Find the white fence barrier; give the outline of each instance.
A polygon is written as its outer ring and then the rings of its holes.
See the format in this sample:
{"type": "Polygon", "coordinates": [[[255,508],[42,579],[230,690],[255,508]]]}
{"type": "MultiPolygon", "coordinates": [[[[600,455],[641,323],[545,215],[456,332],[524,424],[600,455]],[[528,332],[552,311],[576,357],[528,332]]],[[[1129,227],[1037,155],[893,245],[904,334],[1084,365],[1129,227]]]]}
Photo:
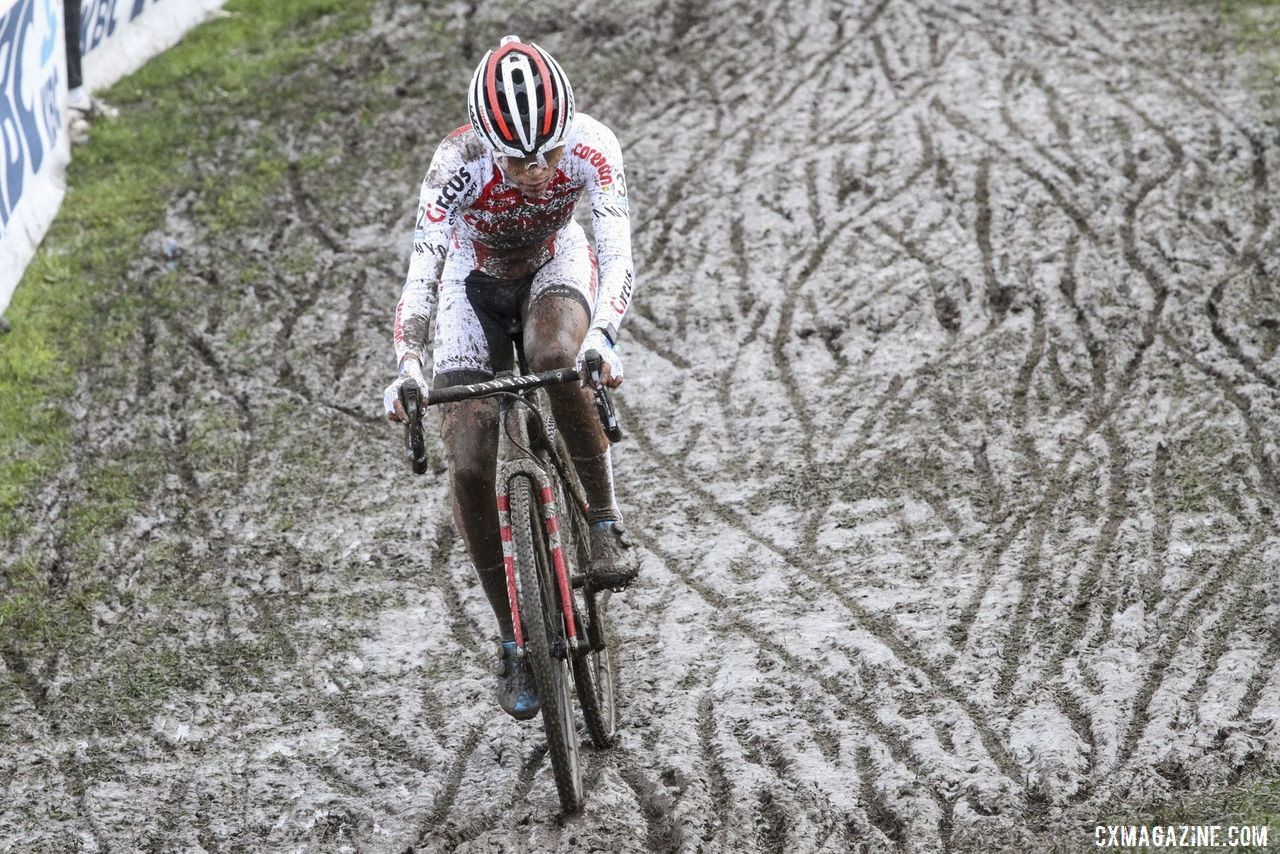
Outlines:
{"type": "MultiPolygon", "coordinates": [[[[67,127],[67,72],[63,0],[0,0],[0,214],[0,313],[4,310],[65,195],[65,172],[70,155],[67,127]]],[[[81,46],[84,86],[91,91],[107,86],[140,67],[150,58],[177,43],[184,33],[222,5],[226,0],[81,0],[81,46]]]]}
{"type": "Polygon", "coordinates": [[[90,91],[107,86],[142,66],[147,60],[177,43],[185,32],[224,4],[225,0],[82,0],[81,33],[82,68],[85,85],[90,91]]]}
{"type": "Polygon", "coordinates": [[[0,311],[7,305],[22,273],[58,209],[65,191],[64,174],[70,156],[66,120],[66,68],[62,0],[0,0],[0,145],[4,154],[0,161],[0,311]]]}

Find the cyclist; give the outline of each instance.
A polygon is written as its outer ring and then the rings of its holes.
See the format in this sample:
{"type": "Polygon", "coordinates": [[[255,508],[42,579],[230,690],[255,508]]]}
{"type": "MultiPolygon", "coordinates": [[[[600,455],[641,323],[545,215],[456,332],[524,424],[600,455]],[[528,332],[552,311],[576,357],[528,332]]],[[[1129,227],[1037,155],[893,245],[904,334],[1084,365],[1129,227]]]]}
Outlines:
{"type": "MultiPolygon", "coordinates": [[[[585,352],[595,348],[604,358],[600,381],[612,389],[623,383],[623,365],[614,345],[633,290],[627,187],[619,143],[607,126],[575,110],[572,90],[562,67],[541,47],[509,35],[476,66],[468,94],[469,124],[450,133],[438,147],[422,185],[412,255],[394,321],[394,340],[400,375],[384,392],[384,406],[391,422],[405,419],[399,387],[411,378],[426,392],[422,361],[434,315],[433,389],[480,382],[512,367],[505,323],[518,316],[524,321],[524,350],[534,372],[582,365],[585,352]],[[584,193],[590,202],[596,251],[571,215],[584,193]]],[[[502,643],[498,698],[503,709],[518,719],[533,717],[540,708],[531,673],[515,652],[496,506],[497,401],[489,398],[444,405],[440,429],[449,469],[453,515],[498,623],[502,643]]],[[[554,415],[568,446],[590,504],[592,582],[599,587],[622,588],[634,579],[639,566],[615,499],[609,448],[584,379],[583,384],[548,387],[554,415]]]]}

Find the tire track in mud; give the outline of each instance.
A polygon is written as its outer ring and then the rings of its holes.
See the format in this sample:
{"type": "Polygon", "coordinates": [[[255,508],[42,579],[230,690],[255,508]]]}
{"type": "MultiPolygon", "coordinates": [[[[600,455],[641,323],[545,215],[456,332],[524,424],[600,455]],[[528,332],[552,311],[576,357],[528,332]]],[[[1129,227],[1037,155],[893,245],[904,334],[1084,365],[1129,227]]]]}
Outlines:
{"type": "Polygon", "coordinates": [[[511,803],[517,803],[527,798],[529,793],[532,789],[535,775],[547,760],[548,748],[544,741],[532,750],[523,764],[511,799],[511,803]]]}
{"type": "Polygon", "coordinates": [[[241,449],[235,459],[235,472],[236,490],[242,492],[249,481],[249,468],[255,442],[255,423],[246,392],[235,390],[229,382],[229,372],[210,344],[201,334],[186,328],[182,333],[188,347],[194,351],[209,369],[212,374],[215,385],[219,387],[225,397],[233,402],[237,412],[241,449]]]}
{"type": "Polygon", "coordinates": [[[1182,702],[1188,708],[1198,710],[1209,687],[1209,682],[1230,647],[1229,642],[1234,633],[1246,634],[1234,620],[1234,616],[1248,612],[1248,604],[1256,595],[1253,590],[1247,588],[1235,596],[1226,599],[1217,612],[1206,618],[1208,624],[1204,630],[1204,654],[1194,681],[1182,696],[1182,702]]]}
{"type": "Polygon", "coordinates": [[[345,321],[334,349],[334,361],[332,374],[335,380],[341,380],[348,369],[356,359],[358,348],[356,343],[357,327],[361,321],[364,312],[365,290],[369,283],[368,268],[361,268],[351,286],[345,312],[345,321]]]}
{"type": "MultiPolygon", "coordinates": [[[[293,716],[328,718],[346,735],[344,754],[320,764],[297,761],[299,778],[338,798],[359,822],[311,827],[295,816],[270,833],[271,844],[378,846],[364,816],[394,818],[417,847],[599,847],[602,838],[644,849],[842,850],[860,844],[970,851],[981,833],[1056,832],[1109,797],[1112,771],[1140,784],[1159,775],[1141,749],[1175,709],[1217,703],[1225,655],[1247,648],[1249,672],[1230,728],[1262,721],[1280,657],[1280,635],[1249,610],[1262,501],[1280,502],[1271,413],[1275,366],[1249,343],[1243,301],[1273,238],[1267,140],[1239,120],[1236,90],[1193,76],[1163,42],[1130,43],[1146,22],[1140,10],[1098,10],[1051,2],[965,9],[930,2],[784,5],[751,10],[726,2],[622,6],[619,20],[654,22],[626,48],[627,67],[594,76],[601,117],[616,122],[634,165],[637,258],[645,286],[627,330],[652,369],[701,374],[668,400],[640,386],[644,407],[621,400],[639,453],[620,464],[670,474],[635,510],[640,523],[676,513],[676,527],[638,532],[668,604],[620,614],[646,644],[681,621],[681,640],[723,658],[674,663],[640,647],[629,665],[653,684],[623,701],[625,751],[586,754],[589,786],[601,794],[584,816],[554,825],[544,743],[531,728],[494,735],[493,714],[465,708],[490,663],[485,609],[444,514],[418,518],[385,485],[384,462],[355,461],[345,517],[288,520],[298,536],[333,545],[358,530],[382,549],[409,524],[426,532],[426,564],[370,581],[329,571],[292,591],[305,608],[250,595],[220,616],[225,635],[259,623],[294,639],[268,667],[293,716]],[[311,623],[346,596],[402,584],[431,612],[433,642],[454,650],[463,692],[421,666],[344,677],[343,695],[317,703],[297,684],[310,659],[329,650],[311,623]],[[1238,449],[1243,464],[1201,508],[1182,482],[1238,449]],[[413,815],[400,815],[368,786],[368,767],[390,766],[410,790],[413,815]],[[1115,649],[1132,656],[1137,685],[1124,685],[1105,665],[1115,649]],[[1228,559],[1204,545],[1199,513],[1222,528],[1228,559]],[[1120,609],[1142,601],[1141,642],[1126,637],[1120,609]],[[717,616],[704,627],[675,605],[687,594],[717,616]],[[761,400],[785,400],[797,414],[785,425],[761,411],[761,400]],[[699,554],[718,528],[727,559],[699,554]],[[1051,781],[1057,747],[1068,757],[1061,781],[1051,781]],[[724,350],[708,370],[705,345],[718,339],[724,350]],[[1249,160],[1243,174],[1226,151],[1237,144],[1249,160]],[[408,725],[383,713],[422,708],[408,725]],[[742,670],[722,677],[720,667],[740,653],[742,670]],[[1213,427],[1233,450],[1212,451],[1213,427]]],[[[249,257],[265,274],[180,326],[147,315],[136,338],[134,390],[166,455],[178,562],[253,593],[260,566],[343,568],[300,544],[266,553],[244,548],[222,517],[248,499],[212,481],[199,443],[205,423],[157,398],[156,365],[187,361],[174,389],[189,394],[212,372],[215,402],[235,406],[244,443],[233,464],[241,491],[263,505],[252,527],[286,530],[265,485],[280,468],[261,400],[338,416],[341,438],[373,441],[377,416],[324,390],[336,378],[350,395],[373,352],[365,310],[393,253],[357,250],[371,241],[332,227],[368,215],[397,230],[401,178],[353,133],[338,133],[344,164],[367,204],[337,197],[291,151],[277,221],[242,247],[217,234],[191,285],[211,294],[238,290],[225,258],[249,257]],[[264,313],[279,323],[250,333],[257,364],[245,368],[225,341],[264,313]],[[206,527],[234,558],[216,567],[199,547],[206,527]],[[315,255],[300,273],[289,251],[315,255]],[[327,347],[318,369],[302,356],[327,347]]],[[[361,56],[383,74],[416,55],[453,64],[505,21],[501,9],[470,5],[433,48],[397,24],[406,13],[387,2],[376,9],[378,34],[356,34],[326,83],[361,88],[361,56]]],[[[261,844],[247,786],[228,799],[157,776],[146,833],[227,849],[261,844]]],[[[573,26],[541,36],[534,12],[518,18],[575,72],[593,42],[620,43],[626,27],[584,10],[573,26]]],[[[433,89],[413,82],[384,138],[406,156],[433,89]]],[[[372,640],[403,607],[343,617],[342,632],[372,640]]],[[[109,817],[83,834],[116,851],[144,846],[109,817]]],[[[57,664],[28,676],[27,700],[65,673],[57,664]]],[[[79,809],[99,809],[88,770],[79,773],[79,809]]],[[[1193,763],[1210,753],[1179,732],[1168,737],[1193,763]]],[[[439,502],[441,483],[417,487],[439,502]]],[[[307,109],[331,103],[319,89],[307,109]]]]}
{"type": "MultiPolygon", "coordinates": [[[[922,656],[910,649],[896,628],[884,624],[883,618],[871,614],[855,602],[826,576],[816,572],[809,558],[780,548],[744,525],[733,511],[725,507],[704,488],[684,475],[682,469],[659,451],[643,430],[633,426],[630,432],[646,453],[664,470],[673,474],[689,492],[697,496],[701,506],[710,509],[720,520],[737,530],[740,534],[771,552],[802,573],[848,611],[859,627],[872,635],[904,663],[926,675],[942,695],[965,711],[980,736],[992,760],[1011,779],[1017,779],[1016,765],[1003,746],[1001,738],[984,723],[985,713],[980,709],[939,670],[922,656]]],[[[627,417],[624,405],[619,402],[620,416],[627,417]]]]}
{"type": "Polygon", "coordinates": [[[1112,559],[1121,525],[1130,517],[1129,480],[1127,473],[1129,455],[1123,441],[1114,429],[1104,429],[1102,433],[1110,459],[1108,476],[1107,507],[1101,531],[1084,571],[1072,594],[1062,597],[1062,616],[1058,621],[1058,643],[1045,668],[1045,673],[1051,676],[1058,674],[1064,660],[1083,636],[1087,626],[1095,617],[1102,619],[1111,613],[1106,599],[1101,593],[1104,571],[1112,559]]]}
{"type": "Polygon", "coordinates": [[[1214,337],[1224,346],[1231,357],[1241,364],[1246,370],[1260,381],[1274,389],[1280,389],[1280,381],[1264,370],[1255,358],[1244,352],[1237,339],[1227,331],[1222,321],[1220,306],[1228,280],[1224,278],[1217,284],[1206,303],[1205,310],[1209,320],[1214,337]]]}
{"type": "Polygon", "coordinates": [[[817,833],[825,833],[826,838],[842,832],[851,813],[833,801],[832,795],[804,779],[804,773],[797,768],[803,761],[789,745],[784,744],[778,735],[753,734],[747,737],[735,734],[745,759],[770,779],[769,785],[760,787],[755,796],[758,805],[757,822],[762,828],[759,834],[769,849],[775,851],[812,850],[816,847],[810,839],[817,833]]]}
{"type": "Polygon", "coordinates": [[[345,253],[344,242],[332,233],[315,212],[317,205],[313,197],[305,188],[297,160],[289,160],[286,169],[287,183],[291,195],[295,202],[295,209],[306,228],[331,255],[340,256],[345,253]]]}
{"type": "MultiPolygon", "coordinates": [[[[637,536],[638,540],[643,547],[660,559],[671,574],[719,613],[722,622],[751,641],[786,666],[788,673],[802,673],[810,683],[818,686],[831,697],[839,700],[856,713],[856,721],[887,749],[894,760],[908,770],[916,764],[909,760],[914,755],[908,739],[894,732],[879,718],[874,707],[864,698],[850,693],[830,676],[816,669],[814,665],[798,657],[740,616],[732,601],[719,592],[680,569],[680,561],[648,538],[637,536]]],[[[923,781],[929,790],[933,799],[939,803],[945,799],[937,784],[923,781]]],[[[982,725],[975,719],[970,722],[980,734],[982,725]]],[[[949,697],[947,699],[963,708],[963,704],[949,697]]],[[[1010,781],[1017,785],[1010,773],[1010,781]]]]}
{"type": "Polygon", "coordinates": [[[1080,335],[1089,358],[1093,395],[1092,405],[1100,406],[1105,398],[1107,387],[1107,373],[1108,359],[1105,341],[1099,340],[1094,334],[1084,310],[1077,298],[1078,284],[1076,271],[1079,260],[1079,234],[1073,234],[1065,246],[1065,261],[1059,281],[1059,291],[1071,309],[1071,317],[1080,335]]]}
{"type": "Polygon", "coordinates": [[[373,752],[430,777],[437,765],[406,738],[392,733],[379,723],[358,712],[348,702],[338,701],[331,705],[328,711],[345,731],[359,736],[362,744],[370,748],[373,752]]]}
{"type": "Polygon", "coordinates": [[[470,730],[458,749],[457,754],[444,776],[442,787],[429,813],[421,823],[422,829],[415,844],[410,847],[410,851],[422,848],[429,841],[439,827],[443,825],[453,806],[464,774],[476,751],[483,733],[483,725],[475,725],[470,730]]]}
{"type": "Polygon", "coordinates": [[[709,797],[716,817],[707,823],[707,829],[700,838],[704,844],[711,844],[720,838],[730,825],[730,808],[733,790],[715,742],[716,729],[715,720],[715,704],[712,689],[708,688],[699,704],[697,725],[701,755],[707,768],[709,797]]]}
{"type": "Polygon", "coordinates": [[[1013,165],[1026,176],[1036,181],[1055,204],[1070,220],[1079,232],[1095,246],[1103,242],[1089,221],[1089,217],[1080,206],[1069,199],[1063,189],[1005,146],[986,135],[977,131],[967,119],[956,112],[936,96],[930,101],[930,107],[945,118],[953,127],[978,139],[1001,157],[1002,161],[1013,165]]]}
{"type": "Polygon", "coordinates": [[[1166,335],[1164,339],[1181,360],[1211,379],[1220,392],[1238,411],[1244,425],[1249,447],[1263,485],[1270,494],[1273,501],[1280,505],[1280,477],[1266,451],[1261,427],[1253,414],[1250,402],[1227,378],[1222,372],[1196,358],[1184,345],[1166,335]]]}
{"type": "Polygon", "coordinates": [[[1163,597],[1161,586],[1168,552],[1172,526],[1168,474],[1170,451],[1164,442],[1157,441],[1150,487],[1152,494],[1153,513],[1154,517],[1151,536],[1150,565],[1141,582],[1141,596],[1145,609],[1150,611],[1156,608],[1163,597]]]}
{"type": "Polygon", "coordinates": [[[1248,681],[1236,715],[1237,720],[1247,722],[1251,719],[1264,690],[1276,671],[1277,664],[1280,664],[1280,629],[1273,625],[1269,630],[1269,641],[1254,673],[1248,681]]]}
{"type": "Polygon", "coordinates": [[[1017,575],[1018,593],[1011,622],[1000,653],[1001,664],[995,689],[996,696],[1002,700],[1008,701],[1013,690],[1019,667],[1023,662],[1035,593],[1042,578],[1041,564],[1053,506],[1044,500],[1033,518],[1027,555],[1023,560],[1017,575]]]}
{"type": "MultiPolygon", "coordinates": [[[[946,275],[937,263],[926,255],[918,244],[904,233],[895,230],[881,221],[877,221],[873,227],[889,237],[906,252],[908,256],[920,263],[929,274],[929,282],[914,293],[921,293],[926,286],[932,293],[934,313],[940,327],[951,337],[960,332],[960,312],[955,298],[946,292],[946,287],[941,281],[946,275]]],[[[858,303],[847,315],[852,316],[877,299],[894,291],[895,283],[891,282],[879,291],[858,303]]],[[[843,379],[850,366],[843,363],[837,373],[837,379],[843,379]]]]}
{"type": "MultiPolygon", "coordinates": [[[[1028,133],[1021,123],[1016,120],[1009,107],[1009,100],[1014,93],[1015,79],[1027,75],[1033,78],[1039,77],[1039,72],[1023,63],[1010,69],[1001,82],[1003,98],[999,111],[1001,120],[1012,134],[1026,143],[1044,160],[1076,184],[1081,184],[1080,170],[1074,165],[1064,162],[1028,133]]],[[[1069,140],[1069,129],[1060,113],[1051,107],[1050,112],[1051,119],[1060,139],[1069,140]]],[[[1040,76],[1037,85],[1048,97],[1048,93],[1040,76]]]]}
{"type": "Polygon", "coordinates": [[[660,786],[648,779],[643,771],[633,765],[621,768],[619,775],[634,795],[641,808],[645,826],[645,849],[656,854],[666,854],[680,850],[684,842],[680,827],[674,820],[671,799],[660,791],[660,786]]]}
{"type": "MultiPolygon", "coordinates": [[[[1197,621],[1207,616],[1205,604],[1211,597],[1219,595],[1225,584],[1233,579],[1242,561],[1262,543],[1265,537],[1264,529],[1256,529],[1244,546],[1234,552],[1214,569],[1163,616],[1163,620],[1172,620],[1172,626],[1162,637],[1153,656],[1153,662],[1144,676],[1134,699],[1133,709],[1121,740],[1115,767],[1120,767],[1132,759],[1150,718],[1149,711],[1152,700],[1160,686],[1176,652],[1186,641],[1197,621]]],[[[1102,770],[1105,766],[1098,764],[1097,769],[1102,770]]]]}
{"type": "MultiPolygon", "coordinates": [[[[1012,394],[1013,410],[1013,426],[1017,434],[1019,450],[1026,459],[1031,477],[1037,482],[1043,481],[1043,466],[1032,435],[1028,430],[1029,397],[1036,372],[1044,356],[1046,339],[1043,304],[1037,299],[1033,304],[1033,329],[1026,357],[1018,372],[1012,394]]],[[[984,267],[988,263],[984,258],[984,267]]]]}
{"type": "Polygon", "coordinates": [[[855,751],[855,765],[862,790],[867,821],[895,845],[900,845],[906,842],[906,827],[901,820],[884,801],[874,785],[874,776],[869,747],[863,745],[855,751]]]}
{"type": "MultiPolygon", "coordinates": [[[[510,826],[512,816],[518,812],[517,807],[526,803],[533,789],[537,773],[546,765],[548,752],[546,740],[534,741],[528,754],[523,760],[510,794],[500,805],[491,808],[493,812],[482,815],[465,816],[455,819],[463,825],[455,830],[449,827],[443,835],[455,849],[475,841],[499,827],[510,826]]],[[[433,824],[424,821],[416,847],[409,850],[425,850],[424,846],[429,842],[437,840],[439,835],[432,832],[433,824]]],[[[601,766],[588,764],[583,786],[590,790],[597,781],[594,775],[598,775],[601,766]]],[[[517,819],[516,823],[522,823],[527,819],[517,819]]]]}
{"type": "Polygon", "coordinates": [[[975,205],[977,209],[975,220],[976,237],[982,259],[982,266],[987,298],[987,306],[991,314],[991,323],[998,326],[1007,314],[1011,297],[1008,289],[999,282],[994,266],[991,239],[991,207],[989,186],[991,160],[984,157],[980,162],[977,171],[975,193],[975,205]]]}
{"type": "Polygon", "coordinates": [[[780,309],[777,329],[773,337],[772,352],[775,368],[784,386],[792,412],[800,419],[802,433],[800,438],[806,457],[813,459],[813,438],[815,430],[808,403],[790,369],[790,360],[786,354],[785,347],[790,342],[796,304],[804,284],[815,274],[825,255],[840,233],[853,222],[847,221],[841,225],[829,231],[812,250],[803,253],[804,263],[796,277],[789,285],[780,309]]]}

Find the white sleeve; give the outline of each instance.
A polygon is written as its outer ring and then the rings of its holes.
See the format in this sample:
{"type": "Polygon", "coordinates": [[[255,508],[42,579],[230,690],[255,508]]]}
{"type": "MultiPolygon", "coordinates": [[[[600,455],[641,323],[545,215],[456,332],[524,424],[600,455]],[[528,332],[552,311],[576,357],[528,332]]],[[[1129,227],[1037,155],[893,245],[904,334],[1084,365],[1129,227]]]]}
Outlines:
{"type": "Polygon", "coordinates": [[[407,354],[415,354],[421,362],[429,337],[430,322],[435,312],[438,286],[450,243],[454,220],[475,194],[477,180],[458,145],[449,137],[437,149],[421,188],[412,250],[406,279],[394,318],[394,342],[397,364],[401,364],[407,354]]]}
{"type": "Polygon", "coordinates": [[[599,269],[599,289],[590,328],[602,330],[611,343],[616,343],[620,326],[633,294],[634,272],[632,259],[628,195],[621,149],[616,137],[609,129],[595,121],[597,132],[584,136],[570,154],[586,159],[590,174],[587,183],[599,269]]]}

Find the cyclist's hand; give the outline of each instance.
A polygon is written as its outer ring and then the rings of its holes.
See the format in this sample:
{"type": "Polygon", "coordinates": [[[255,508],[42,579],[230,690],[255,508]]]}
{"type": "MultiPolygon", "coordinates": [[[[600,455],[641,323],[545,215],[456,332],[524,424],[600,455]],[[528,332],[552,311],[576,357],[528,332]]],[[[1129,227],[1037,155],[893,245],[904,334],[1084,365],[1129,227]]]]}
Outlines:
{"type": "Polygon", "coordinates": [[[388,420],[392,422],[403,422],[407,418],[401,398],[400,389],[409,379],[416,382],[421,392],[424,403],[427,398],[428,392],[428,386],[422,371],[420,362],[415,358],[411,356],[405,359],[400,371],[400,376],[385,389],[383,401],[388,420]]]}
{"type": "Polygon", "coordinates": [[[600,372],[601,385],[613,389],[621,385],[623,381],[623,367],[621,358],[605,336],[602,330],[592,328],[584,338],[575,362],[575,368],[582,377],[582,383],[585,388],[593,385],[584,365],[586,352],[596,349],[604,360],[600,372]]]}

